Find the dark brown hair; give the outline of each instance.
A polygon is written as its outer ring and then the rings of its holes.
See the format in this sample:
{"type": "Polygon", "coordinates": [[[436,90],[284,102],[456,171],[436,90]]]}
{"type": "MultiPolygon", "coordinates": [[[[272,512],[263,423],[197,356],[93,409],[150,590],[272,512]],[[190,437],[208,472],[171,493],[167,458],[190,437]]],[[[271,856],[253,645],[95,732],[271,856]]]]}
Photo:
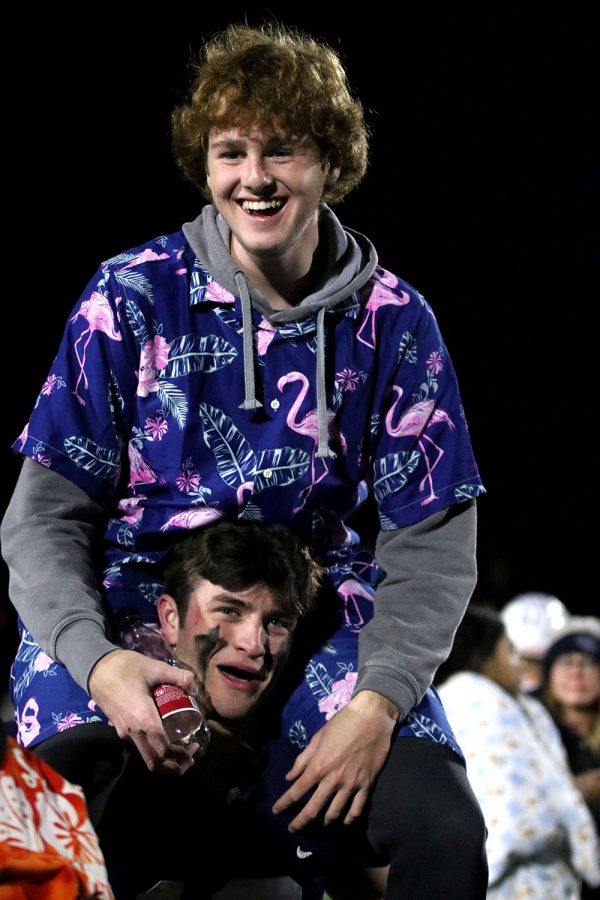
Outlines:
{"type": "Polygon", "coordinates": [[[498,613],[490,608],[474,604],[470,604],[456,632],[450,654],[445,662],[439,667],[435,677],[435,684],[441,684],[454,674],[461,671],[470,671],[480,673],[487,660],[492,656],[499,641],[505,633],[505,627],[498,613]]]}
{"type": "Polygon", "coordinates": [[[191,594],[200,580],[205,580],[231,591],[239,591],[263,584],[283,603],[290,606],[296,616],[304,616],[313,608],[322,573],[322,569],[299,538],[286,526],[274,523],[234,522],[224,520],[190,533],[174,549],[165,573],[165,591],[175,599],[181,621],[184,622],[191,594]]]}

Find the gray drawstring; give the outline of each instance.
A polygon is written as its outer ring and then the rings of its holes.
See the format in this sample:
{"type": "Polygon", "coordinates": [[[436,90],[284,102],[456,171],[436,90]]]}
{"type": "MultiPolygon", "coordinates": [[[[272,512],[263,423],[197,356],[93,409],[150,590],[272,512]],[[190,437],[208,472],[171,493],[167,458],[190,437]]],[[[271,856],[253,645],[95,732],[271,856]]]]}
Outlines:
{"type": "Polygon", "coordinates": [[[252,314],[251,303],[247,285],[244,276],[239,272],[235,272],[235,280],[238,288],[242,309],[243,349],[245,398],[238,408],[245,410],[259,409],[263,405],[256,399],[255,391],[254,359],[252,325],[252,314]]]}
{"type": "Polygon", "coordinates": [[[321,307],[317,315],[317,362],[316,371],[318,435],[318,448],[315,457],[324,458],[336,458],[336,453],[330,449],[328,444],[329,432],[327,402],[325,384],[325,332],[324,328],[325,308],[321,307]]]}

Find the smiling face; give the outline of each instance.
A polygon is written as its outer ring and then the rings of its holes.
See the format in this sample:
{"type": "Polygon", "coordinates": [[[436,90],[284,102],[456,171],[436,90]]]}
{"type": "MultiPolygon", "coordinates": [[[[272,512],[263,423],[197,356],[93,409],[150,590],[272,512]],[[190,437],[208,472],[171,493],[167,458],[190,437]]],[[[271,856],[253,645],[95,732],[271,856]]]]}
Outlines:
{"type": "Polygon", "coordinates": [[[162,631],[167,640],[175,649],[178,658],[193,668],[200,678],[216,714],[221,718],[236,719],[244,717],[255,708],[278,678],[289,655],[297,618],[290,609],[285,609],[268,588],[261,584],[242,591],[230,591],[203,579],[191,593],[184,622],[180,623],[175,600],[166,593],[159,598],[158,610],[162,631]],[[218,628],[218,639],[209,653],[205,664],[201,654],[207,641],[197,636],[206,636],[218,628]]]}
{"type": "Polygon", "coordinates": [[[583,709],[590,707],[600,699],[600,667],[595,659],[587,653],[574,651],[561,654],[556,658],[550,670],[550,692],[557,702],[565,707],[571,707],[583,709]]]}
{"type": "Polygon", "coordinates": [[[309,264],[318,242],[318,208],[325,186],[333,184],[339,177],[340,170],[332,162],[332,154],[324,158],[315,140],[310,136],[296,137],[259,129],[248,131],[233,128],[220,131],[213,129],[209,136],[207,158],[207,182],[214,204],[231,229],[230,253],[243,269],[258,265],[261,269],[277,258],[279,265],[288,263],[292,272],[309,264]]]}

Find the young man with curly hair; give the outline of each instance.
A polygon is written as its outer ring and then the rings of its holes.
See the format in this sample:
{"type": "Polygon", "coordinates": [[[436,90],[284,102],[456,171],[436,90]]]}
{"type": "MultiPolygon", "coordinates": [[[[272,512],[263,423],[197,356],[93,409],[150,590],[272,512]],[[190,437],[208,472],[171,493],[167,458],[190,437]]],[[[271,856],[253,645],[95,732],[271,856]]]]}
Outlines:
{"type": "MultiPolygon", "coordinates": [[[[65,340],[30,422],[15,446],[27,458],[3,527],[4,554],[12,573],[11,595],[23,621],[23,643],[14,668],[14,699],[23,733],[23,709],[36,694],[35,738],[42,754],[55,734],[60,710],[74,709],[84,722],[91,694],[97,715],[111,719],[136,744],[148,766],[187,772],[193,750],[169,745],[149,703],[150,661],[132,662],[116,651],[109,632],[115,609],[132,600],[148,612],[162,592],[160,569],[180,529],[206,526],[219,517],[285,523],[319,553],[336,596],[337,613],[323,619],[281,687],[274,695],[262,762],[249,786],[226,810],[227,835],[240,835],[252,859],[266,846],[307,889],[322,875],[336,897],[484,898],[486,882],[483,820],[465,775],[464,760],[431,681],[448,651],[475,584],[475,499],[483,490],[474,460],[454,371],[431,308],[418,291],[379,264],[375,249],[366,236],[343,227],[329,206],[360,184],[367,166],[367,128],[334,49],[290,28],[234,26],[206,42],[189,97],[173,114],[173,148],[181,169],[209,201],[193,222],[103,263],[70,318],[65,340]],[[380,527],[374,554],[366,550],[347,519],[370,496],[377,505],[380,527]],[[48,688],[37,675],[26,681],[25,668],[43,651],[60,666],[61,679],[48,688]],[[104,584],[96,588],[90,561],[90,535],[99,531],[103,547],[104,584]],[[43,576],[28,568],[33,549],[44,557],[43,576]],[[36,532],[21,525],[35,506],[36,532]]],[[[229,871],[217,843],[205,853],[206,870],[229,871]]]]}

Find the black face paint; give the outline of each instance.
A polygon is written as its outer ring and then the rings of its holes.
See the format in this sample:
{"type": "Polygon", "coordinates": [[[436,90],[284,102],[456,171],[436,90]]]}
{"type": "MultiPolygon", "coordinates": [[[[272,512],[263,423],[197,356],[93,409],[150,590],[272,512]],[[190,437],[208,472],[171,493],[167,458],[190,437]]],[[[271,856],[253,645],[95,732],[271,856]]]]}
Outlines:
{"type": "Polygon", "coordinates": [[[219,625],[209,629],[206,634],[199,634],[195,636],[197,655],[197,671],[202,684],[205,680],[207,667],[210,659],[214,653],[226,646],[226,641],[219,637],[219,625]]]}
{"type": "Polygon", "coordinates": [[[219,625],[210,629],[207,633],[195,635],[195,639],[197,656],[196,673],[198,677],[198,688],[196,697],[201,708],[207,717],[214,714],[211,701],[205,686],[207,669],[209,661],[213,654],[226,645],[226,641],[219,638],[219,625]]]}

